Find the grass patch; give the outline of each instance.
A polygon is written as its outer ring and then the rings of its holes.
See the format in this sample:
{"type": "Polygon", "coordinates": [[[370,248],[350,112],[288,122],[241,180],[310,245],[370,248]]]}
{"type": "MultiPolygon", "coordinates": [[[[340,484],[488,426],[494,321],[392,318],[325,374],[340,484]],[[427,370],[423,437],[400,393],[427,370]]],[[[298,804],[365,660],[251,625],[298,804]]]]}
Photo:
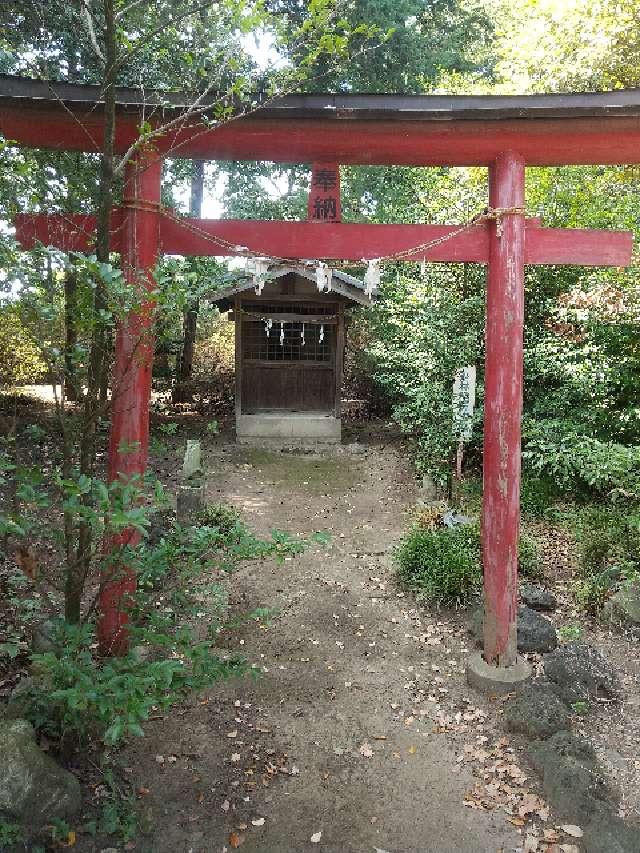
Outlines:
{"type": "MultiPolygon", "coordinates": [[[[465,604],[482,586],[482,574],[480,529],[478,525],[461,526],[450,529],[439,527],[428,529],[417,525],[412,528],[396,550],[399,577],[406,586],[415,593],[418,599],[438,604],[455,605],[465,604]]],[[[519,558],[519,569],[522,576],[532,578],[540,577],[540,571],[536,544],[532,538],[524,534],[520,537],[519,558]]]]}

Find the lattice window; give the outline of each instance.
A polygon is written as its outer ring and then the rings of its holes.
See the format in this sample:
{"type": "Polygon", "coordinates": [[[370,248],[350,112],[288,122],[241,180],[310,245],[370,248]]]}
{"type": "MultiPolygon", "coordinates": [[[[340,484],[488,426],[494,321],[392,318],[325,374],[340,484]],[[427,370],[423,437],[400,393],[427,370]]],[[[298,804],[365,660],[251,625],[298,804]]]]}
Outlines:
{"type": "MultiPolygon", "coordinates": [[[[267,336],[265,321],[244,320],[242,328],[243,358],[250,360],[258,360],[278,362],[293,361],[320,362],[330,363],[332,353],[332,344],[335,326],[327,325],[322,326],[318,323],[286,322],[282,325],[275,319],[267,336]]],[[[296,304],[295,308],[297,314],[300,306],[296,304]]],[[[265,305],[261,310],[268,310],[265,305]]]]}

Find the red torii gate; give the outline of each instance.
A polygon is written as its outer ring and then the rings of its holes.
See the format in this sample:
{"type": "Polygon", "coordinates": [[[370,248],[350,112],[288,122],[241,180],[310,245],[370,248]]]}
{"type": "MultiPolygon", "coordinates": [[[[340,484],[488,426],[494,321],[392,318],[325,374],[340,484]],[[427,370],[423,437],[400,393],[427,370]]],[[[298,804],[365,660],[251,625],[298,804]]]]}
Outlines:
{"type": "MultiPolygon", "coordinates": [[[[131,282],[144,275],[149,283],[159,251],[185,255],[230,255],[244,247],[259,255],[332,261],[382,258],[401,253],[404,260],[475,262],[488,264],[487,295],[482,533],[485,594],[484,657],[470,662],[470,681],[497,689],[528,674],[517,655],[516,634],[524,302],[524,267],[527,262],[625,266],[631,261],[632,239],[629,232],[547,229],[524,217],[524,165],[640,163],[640,92],[621,92],[596,95],[501,97],[290,96],[257,113],[215,129],[196,122],[153,140],[156,147],[127,165],[124,206],[114,214],[112,250],[122,252],[125,274],[131,282]],[[488,165],[491,218],[462,231],[454,226],[353,224],[191,220],[179,218],[159,206],[162,156],[220,159],[265,159],[287,162],[436,165],[488,165]],[[450,239],[413,253],[409,250],[451,235],[450,239]],[[343,122],[348,132],[336,133],[343,122]]],[[[7,138],[32,146],[98,151],[103,129],[96,87],[61,85],[40,84],[12,79],[5,97],[0,79],[0,129],[7,138]]],[[[109,478],[144,472],[147,463],[148,417],[152,355],[150,343],[132,359],[140,331],[152,321],[147,310],[131,316],[118,330],[114,382],[120,391],[114,400],[109,455],[109,478]],[[137,442],[138,451],[121,453],[119,448],[137,442]]],[[[68,249],[88,250],[96,221],[91,217],[19,217],[17,233],[25,246],[37,239],[68,249]]],[[[119,605],[135,580],[131,577],[106,585],[101,602],[100,638],[103,649],[118,651],[126,645],[126,614],[119,605]]],[[[115,149],[123,153],[136,139],[141,105],[136,92],[120,90],[115,149]]]]}

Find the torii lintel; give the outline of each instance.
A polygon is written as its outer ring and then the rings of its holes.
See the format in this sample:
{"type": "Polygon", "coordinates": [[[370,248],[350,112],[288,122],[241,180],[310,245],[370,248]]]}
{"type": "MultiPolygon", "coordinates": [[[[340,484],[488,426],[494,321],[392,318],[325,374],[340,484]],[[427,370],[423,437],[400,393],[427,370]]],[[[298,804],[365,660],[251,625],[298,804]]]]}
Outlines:
{"type": "MultiPolygon", "coordinates": [[[[370,224],[303,221],[211,220],[181,217],[168,210],[158,211],[159,251],[169,255],[198,256],[236,256],[248,253],[290,259],[361,261],[404,253],[402,260],[411,261],[488,263],[490,223],[482,222],[460,231],[460,225],[370,224]],[[424,251],[411,252],[412,248],[439,240],[444,241],[424,251]]],[[[525,264],[563,264],[625,267],[631,262],[633,240],[631,232],[584,229],[558,229],[541,227],[539,218],[530,218],[525,221],[525,264]]],[[[91,252],[95,238],[96,218],[89,215],[67,214],[40,215],[19,214],[15,221],[17,238],[26,249],[40,243],[69,251],[91,252]]],[[[111,249],[116,252],[122,251],[126,207],[114,209],[112,218],[111,249]]]]}

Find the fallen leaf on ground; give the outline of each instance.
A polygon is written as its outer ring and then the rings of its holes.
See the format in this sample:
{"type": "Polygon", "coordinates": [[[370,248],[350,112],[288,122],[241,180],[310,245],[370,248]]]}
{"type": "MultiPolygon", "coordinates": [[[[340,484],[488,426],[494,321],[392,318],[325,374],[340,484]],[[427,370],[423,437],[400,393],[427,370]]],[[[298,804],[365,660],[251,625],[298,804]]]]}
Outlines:
{"type": "Polygon", "coordinates": [[[265,822],[265,818],[261,817],[263,818],[252,819],[252,825],[257,827],[259,826],[263,826],[265,822]]]}
{"type": "Polygon", "coordinates": [[[544,809],[545,804],[539,797],[534,794],[527,794],[523,799],[518,809],[518,813],[520,817],[525,817],[530,814],[537,813],[539,809],[544,809]]]}
{"type": "Polygon", "coordinates": [[[229,843],[232,849],[236,849],[240,847],[244,841],[244,836],[236,832],[232,832],[229,837],[229,843]]]}
{"type": "Polygon", "coordinates": [[[364,757],[369,758],[373,756],[373,751],[370,745],[366,742],[361,745],[360,750],[360,754],[364,757]]]}
{"type": "Polygon", "coordinates": [[[312,835],[310,839],[311,843],[319,843],[321,839],[322,833],[320,830],[312,835]]]}
{"type": "Polygon", "coordinates": [[[566,834],[572,837],[579,838],[583,837],[583,830],[579,826],[573,825],[561,825],[559,828],[566,834]]]}

